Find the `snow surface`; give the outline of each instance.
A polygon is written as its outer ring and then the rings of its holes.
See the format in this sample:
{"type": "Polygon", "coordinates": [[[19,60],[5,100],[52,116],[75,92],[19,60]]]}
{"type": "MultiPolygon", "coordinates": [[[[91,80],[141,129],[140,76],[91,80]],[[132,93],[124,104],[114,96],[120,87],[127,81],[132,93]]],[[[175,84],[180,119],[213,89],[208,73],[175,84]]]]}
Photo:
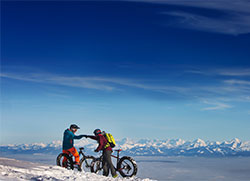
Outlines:
{"type": "MultiPolygon", "coordinates": [[[[222,157],[218,158],[196,157],[177,157],[155,156],[141,156],[133,158],[137,161],[138,169],[137,178],[132,178],[132,181],[139,181],[143,180],[138,178],[148,178],[160,181],[250,181],[250,157],[222,157]]],[[[55,159],[56,155],[47,155],[43,154],[39,155],[31,155],[23,154],[21,155],[10,155],[10,157],[8,158],[20,160],[21,159],[25,161],[17,161],[13,162],[8,159],[0,160],[0,176],[0,180],[18,180],[26,180],[16,176],[18,173],[16,169],[24,169],[23,172],[38,167],[36,170],[42,168],[39,166],[46,167],[46,169],[42,169],[44,173],[48,174],[46,170],[52,170],[55,175],[62,173],[59,177],[68,180],[67,175],[78,173],[76,170],[76,172],[64,170],[60,170],[60,167],[52,166],[50,165],[55,165],[55,159]],[[15,167],[7,171],[8,174],[12,174],[12,176],[2,176],[4,170],[6,174],[6,166],[15,167]],[[1,166],[5,166],[2,170],[1,166]],[[59,168],[55,170],[51,168],[59,168]],[[65,177],[62,176],[64,173],[65,177]],[[32,163],[26,161],[31,161],[32,163]]],[[[95,175],[89,180],[97,180],[97,178],[101,181],[104,179],[104,181],[125,181],[128,179],[117,179],[102,177],[95,175]]],[[[89,175],[88,175],[78,177],[70,176],[71,179],[88,181],[89,175]]],[[[49,180],[33,174],[33,180],[49,180]]],[[[56,180],[54,175],[50,180],[56,180]]],[[[22,176],[22,178],[27,177],[27,174],[22,176]]],[[[149,179],[143,179],[145,181],[149,181],[149,179]]]]}
{"type": "Polygon", "coordinates": [[[74,170],[68,170],[64,168],[57,166],[44,165],[36,163],[29,162],[16,160],[15,159],[3,158],[0,157],[0,180],[16,181],[21,180],[19,181],[33,180],[54,181],[54,180],[58,181],[62,180],[77,181],[83,181],[81,180],[88,181],[153,181],[149,179],[142,179],[134,177],[129,179],[119,178],[114,179],[110,177],[106,177],[94,174],[93,173],[81,172],[74,170]]]}

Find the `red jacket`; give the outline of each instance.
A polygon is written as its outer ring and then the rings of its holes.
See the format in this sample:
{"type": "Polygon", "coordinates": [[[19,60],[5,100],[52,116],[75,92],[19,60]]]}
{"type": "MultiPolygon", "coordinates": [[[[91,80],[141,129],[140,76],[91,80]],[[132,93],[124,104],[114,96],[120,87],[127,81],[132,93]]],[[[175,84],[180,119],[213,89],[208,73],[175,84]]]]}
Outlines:
{"type": "Polygon", "coordinates": [[[97,141],[99,144],[97,148],[96,147],[96,151],[104,150],[108,150],[112,151],[112,149],[109,145],[107,148],[103,148],[106,146],[107,142],[106,138],[101,134],[96,135],[98,136],[89,136],[89,138],[96,140],[97,140],[97,141]]]}

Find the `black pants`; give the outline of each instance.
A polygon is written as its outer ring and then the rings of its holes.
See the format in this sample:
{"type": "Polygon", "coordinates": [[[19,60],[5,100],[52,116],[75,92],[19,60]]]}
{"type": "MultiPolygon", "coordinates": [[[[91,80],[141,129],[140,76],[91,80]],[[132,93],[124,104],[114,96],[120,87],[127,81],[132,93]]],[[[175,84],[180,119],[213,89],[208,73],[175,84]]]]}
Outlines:
{"type": "Polygon", "coordinates": [[[104,176],[108,176],[109,174],[109,168],[111,171],[112,176],[115,176],[116,175],[116,171],[112,163],[111,156],[112,151],[108,150],[104,150],[103,153],[103,174],[104,176]]]}

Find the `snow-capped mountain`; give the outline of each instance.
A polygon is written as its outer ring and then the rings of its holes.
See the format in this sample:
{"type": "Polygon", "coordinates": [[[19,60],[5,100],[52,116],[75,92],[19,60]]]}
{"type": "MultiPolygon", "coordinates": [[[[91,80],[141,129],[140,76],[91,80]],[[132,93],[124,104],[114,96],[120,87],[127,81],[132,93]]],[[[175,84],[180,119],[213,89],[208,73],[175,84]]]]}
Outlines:
{"type": "MultiPolygon", "coordinates": [[[[193,141],[187,141],[180,139],[153,140],[147,139],[142,139],[137,141],[130,139],[126,138],[121,140],[117,140],[117,144],[116,149],[121,148],[124,154],[127,154],[135,156],[199,156],[250,156],[250,141],[243,142],[236,138],[230,141],[225,141],[221,142],[215,141],[205,141],[201,139],[197,139],[193,141]]],[[[45,153],[56,154],[61,151],[61,141],[55,141],[49,144],[39,143],[30,144],[10,145],[6,145],[0,146],[0,152],[9,154],[14,153],[45,153]]],[[[78,147],[84,147],[86,152],[91,153],[96,148],[97,144],[96,142],[88,139],[83,139],[79,141],[76,141],[75,146],[78,147]]]]}
{"type": "Polygon", "coordinates": [[[250,156],[250,142],[242,142],[236,138],[234,140],[221,142],[204,141],[200,139],[197,139],[193,141],[187,141],[180,139],[156,140],[140,140],[136,142],[126,139],[121,141],[125,144],[119,146],[128,153],[134,155],[149,155],[184,156],[250,156]]]}

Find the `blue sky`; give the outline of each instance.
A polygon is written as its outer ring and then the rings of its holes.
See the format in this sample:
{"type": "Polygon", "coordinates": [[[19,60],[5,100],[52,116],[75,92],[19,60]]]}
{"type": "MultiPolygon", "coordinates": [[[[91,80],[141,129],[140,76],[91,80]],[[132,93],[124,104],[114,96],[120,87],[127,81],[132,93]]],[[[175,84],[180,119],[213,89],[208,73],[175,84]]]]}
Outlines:
{"type": "Polygon", "coordinates": [[[134,139],[145,138],[155,139],[182,138],[186,140],[200,138],[207,140],[223,140],[237,137],[243,140],[250,140],[249,128],[250,124],[250,22],[249,1],[243,0],[239,2],[221,0],[211,2],[168,0],[161,1],[143,0],[131,1],[39,1],[1,1],[1,144],[16,143],[47,142],[61,139],[63,131],[72,123],[78,124],[82,128],[78,133],[91,134],[96,127],[112,133],[117,138],[129,137],[134,139]]]}

